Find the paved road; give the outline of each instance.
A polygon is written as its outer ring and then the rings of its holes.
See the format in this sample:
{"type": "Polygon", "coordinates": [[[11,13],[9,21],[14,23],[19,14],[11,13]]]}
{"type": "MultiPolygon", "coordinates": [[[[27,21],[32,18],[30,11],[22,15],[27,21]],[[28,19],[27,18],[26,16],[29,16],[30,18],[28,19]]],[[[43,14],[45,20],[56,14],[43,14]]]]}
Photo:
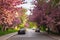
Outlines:
{"type": "Polygon", "coordinates": [[[8,40],[56,40],[50,37],[46,34],[41,32],[42,33],[37,33],[33,30],[28,30],[25,35],[20,35],[16,34],[15,36],[9,38],[8,40]]]}

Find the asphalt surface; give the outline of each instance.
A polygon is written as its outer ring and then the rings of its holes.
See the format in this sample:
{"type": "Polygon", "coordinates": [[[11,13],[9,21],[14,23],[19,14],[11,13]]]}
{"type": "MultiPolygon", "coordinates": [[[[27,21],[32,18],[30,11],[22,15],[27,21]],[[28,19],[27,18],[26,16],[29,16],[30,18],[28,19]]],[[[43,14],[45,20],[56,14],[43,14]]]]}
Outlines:
{"type": "Polygon", "coordinates": [[[17,34],[7,39],[10,40],[57,40],[53,38],[52,38],[46,34],[41,32],[39,33],[38,33],[31,29],[27,29],[29,30],[25,32],[27,33],[23,35],[19,35],[17,34]]]}

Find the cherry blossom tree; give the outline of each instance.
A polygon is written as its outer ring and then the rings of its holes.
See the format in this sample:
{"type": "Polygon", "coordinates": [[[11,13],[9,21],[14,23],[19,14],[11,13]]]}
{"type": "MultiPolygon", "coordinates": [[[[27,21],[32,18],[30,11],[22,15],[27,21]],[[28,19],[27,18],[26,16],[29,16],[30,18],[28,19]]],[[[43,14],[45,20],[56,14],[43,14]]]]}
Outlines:
{"type": "Polygon", "coordinates": [[[59,28],[60,22],[60,5],[59,7],[60,3],[60,0],[46,0],[48,1],[44,0],[35,0],[38,2],[33,3],[36,5],[32,12],[33,14],[34,15],[30,15],[29,20],[37,23],[37,26],[38,28],[42,26],[43,25],[47,27],[49,27],[50,30],[54,32],[58,32],[56,33],[60,32],[60,26],[59,28]]]}
{"type": "Polygon", "coordinates": [[[18,9],[14,7],[16,7],[16,6],[21,4],[22,2],[22,0],[0,0],[0,25],[2,25],[2,29],[3,31],[7,29],[5,28],[12,27],[10,26],[14,23],[13,22],[16,18],[15,14],[16,16],[18,13],[16,15],[16,13],[18,9]]]}

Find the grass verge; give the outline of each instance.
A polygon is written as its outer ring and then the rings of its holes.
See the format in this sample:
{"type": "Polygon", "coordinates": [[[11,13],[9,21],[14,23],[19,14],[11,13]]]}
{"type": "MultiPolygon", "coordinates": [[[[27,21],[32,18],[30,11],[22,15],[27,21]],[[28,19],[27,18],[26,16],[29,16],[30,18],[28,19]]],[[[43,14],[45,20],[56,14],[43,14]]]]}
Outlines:
{"type": "Polygon", "coordinates": [[[9,29],[5,31],[1,31],[0,29],[0,36],[1,36],[11,33],[19,31],[14,29],[13,29],[9,29]]]}

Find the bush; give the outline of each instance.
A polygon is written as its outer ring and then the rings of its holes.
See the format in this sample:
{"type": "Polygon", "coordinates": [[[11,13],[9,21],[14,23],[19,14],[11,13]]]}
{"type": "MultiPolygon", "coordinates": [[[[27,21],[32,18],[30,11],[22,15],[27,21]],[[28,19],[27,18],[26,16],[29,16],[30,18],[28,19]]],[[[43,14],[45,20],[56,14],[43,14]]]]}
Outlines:
{"type": "Polygon", "coordinates": [[[46,31],[46,28],[43,24],[40,29],[42,31],[46,31]]]}
{"type": "Polygon", "coordinates": [[[24,28],[24,24],[20,24],[17,26],[21,29],[24,28]]]}
{"type": "Polygon", "coordinates": [[[29,28],[35,28],[36,27],[36,23],[32,22],[29,22],[29,26],[30,24],[29,28]]]}

